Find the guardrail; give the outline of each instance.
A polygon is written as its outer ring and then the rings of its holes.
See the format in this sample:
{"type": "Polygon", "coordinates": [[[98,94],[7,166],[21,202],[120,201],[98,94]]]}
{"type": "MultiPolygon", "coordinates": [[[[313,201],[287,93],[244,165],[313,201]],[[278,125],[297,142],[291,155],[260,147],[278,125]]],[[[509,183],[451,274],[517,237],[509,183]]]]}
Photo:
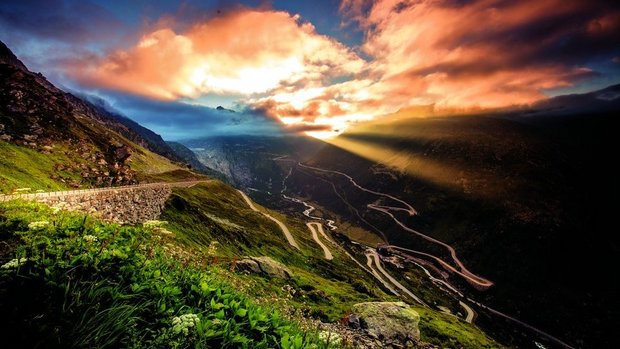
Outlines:
{"type": "Polygon", "coordinates": [[[207,181],[201,180],[199,181],[166,182],[146,183],[114,187],[94,188],[74,190],[61,191],[37,193],[4,194],[0,195],[0,202],[4,202],[17,199],[23,199],[27,200],[39,198],[55,197],[78,196],[93,193],[101,193],[122,191],[141,188],[153,188],[176,187],[180,187],[187,186],[207,181]]]}

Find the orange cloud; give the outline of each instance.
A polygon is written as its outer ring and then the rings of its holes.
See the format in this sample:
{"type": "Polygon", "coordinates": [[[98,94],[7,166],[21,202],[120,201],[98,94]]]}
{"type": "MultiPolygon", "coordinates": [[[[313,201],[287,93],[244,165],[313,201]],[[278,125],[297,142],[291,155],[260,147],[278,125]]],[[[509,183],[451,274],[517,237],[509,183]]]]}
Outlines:
{"type": "Polygon", "coordinates": [[[195,97],[208,93],[247,95],[265,93],[280,87],[293,85],[301,81],[318,84],[328,76],[346,75],[358,71],[364,63],[358,56],[345,46],[326,36],[317,34],[312,24],[301,22],[300,18],[283,11],[238,9],[193,26],[181,34],[166,26],[144,34],[138,43],[130,49],[115,51],[99,60],[81,62],[70,67],[69,73],[85,84],[110,88],[161,99],[174,99],[182,97],[195,97]]]}
{"type": "Polygon", "coordinates": [[[98,60],[88,60],[71,66],[70,73],[83,83],[131,92],[160,99],[192,98],[209,93],[239,96],[240,101],[278,120],[290,130],[303,130],[317,137],[333,136],[343,131],[351,124],[419,106],[437,113],[451,113],[532,103],[545,97],[545,90],[569,86],[596,73],[585,65],[591,57],[609,55],[609,59],[617,55],[620,39],[618,27],[620,10],[599,3],[576,0],[533,0],[513,1],[491,0],[342,0],[340,8],[346,26],[357,25],[366,34],[360,49],[368,59],[362,59],[350,48],[329,37],[318,34],[312,24],[302,21],[299,16],[282,11],[241,8],[194,25],[180,33],[165,24],[144,34],[137,44],[128,49],[115,51],[98,60]]]}
{"type": "Polygon", "coordinates": [[[372,2],[356,0],[343,0],[341,10],[357,21],[367,32],[363,50],[374,58],[370,68],[381,77],[379,81],[382,99],[393,101],[395,107],[432,103],[438,108],[493,108],[516,104],[528,104],[545,97],[543,90],[569,86],[578,79],[593,72],[573,62],[566,62],[553,46],[568,38],[576,37],[589,28],[611,28],[611,15],[589,23],[587,18],[592,7],[583,1],[563,0],[504,1],[490,0],[468,1],[409,1],[385,0],[372,2]],[[574,21],[573,17],[581,11],[585,20],[574,21]]]}
{"type": "Polygon", "coordinates": [[[343,83],[281,92],[249,102],[266,110],[269,115],[278,116],[290,122],[323,119],[325,123],[334,124],[333,129],[341,131],[350,123],[418,106],[432,106],[433,113],[444,113],[448,114],[532,103],[546,97],[545,90],[571,86],[576,82],[596,75],[593,70],[583,65],[591,55],[609,52],[619,43],[617,30],[619,12],[594,3],[576,0],[535,0],[513,1],[487,0],[462,1],[452,0],[342,0],[340,8],[346,26],[356,22],[366,35],[361,48],[371,59],[354,79],[343,83]]]}

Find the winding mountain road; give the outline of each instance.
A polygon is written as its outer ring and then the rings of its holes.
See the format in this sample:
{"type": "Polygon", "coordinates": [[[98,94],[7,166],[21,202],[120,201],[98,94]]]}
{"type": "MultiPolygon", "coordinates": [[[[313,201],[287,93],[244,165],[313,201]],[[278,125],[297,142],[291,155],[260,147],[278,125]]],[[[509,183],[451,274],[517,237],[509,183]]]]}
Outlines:
{"type": "Polygon", "coordinates": [[[238,190],[241,195],[245,201],[252,210],[260,213],[264,216],[275,222],[279,226],[286,238],[289,244],[295,248],[299,250],[301,249],[290,232],[287,226],[279,220],[275,218],[267,213],[263,212],[256,208],[250,198],[242,191],[238,190]]]}
{"type": "MultiPolygon", "coordinates": [[[[388,245],[387,247],[408,252],[413,253],[427,257],[432,259],[436,261],[440,264],[447,270],[452,272],[462,277],[469,282],[475,286],[478,286],[485,289],[493,285],[493,283],[487,280],[470,273],[463,265],[463,269],[468,272],[460,271],[442,259],[433,255],[426,253],[393,245],[388,245]]],[[[410,228],[402,227],[408,229],[410,228]]],[[[403,255],[407,256],[406,254],[403,255]]]]}
{"type": "Polygon", "coordinates": [[[345,173],[339,171],[329,170],[324,169],[307,165],[300,163],[298,163],[299,166],[305,168],[321,172],[338,174],[347,178],[354,186],[363,191],[376,195],[388,198],[401,203],[407,208],[397,207],[393,208],[394,210],[407,212],[411,216],[416,215],[417,211],[408,203],[398,198],[391,195],[375,191],[361,186],[350,176],[345,173]]]}
{"type": "Polygon", "coordinates": [[[323,250],[325,257],[326,260],[333,260],[333,256],[330,250],[329,249],[320,239],[317,232],[320,231],[321,235],[325,238],[327,239],[326,234],[324,233],[322,224],[321,224],[317,222],[308,222],[306,224],[312,234],[312,236],[315,241],[323,250]]]}
{"type": "MultiPolygon", "coordinates": [[[[367,259],[373,258],[377,270],[387,278],[389,282],[423,306],[428,307],[428,305],[412,292],[395,279],[388,273],[383,268],[378,253],[373,249],[368,249],[366,253],[367,259]]],[[[373,268],[372,267],[369,263],[369,267],[373,268]]]]}
{"type": "MultiPolygon", "coordinates": [[[[410,216],[418,213],[415,209],[405,202],[388,194],[381,193],[368,189],[362,187],[354,181],[352,177],[342,172],[323,169],[299,163],[299,166],[309,169],[321,172],[338,174],[347,178],[353,185],[361,190],[398,201],[407,207],[396,207],[373,204],[368,204],[367,207],[386,214],[390,216],[400,227],[429,241],[440,245],[448,249],[452,258],[457,265],[460,271],[440,258],[429,254],[397,246],[391,245],[389,247],[409,252],[426,256],[438,262],[445,268],[461,276],[475,286],[478,286],[484,289],[493,285],[493,282],[470,272],[464,265],[457,256],[456,252],[452,246],[408,227],[394,216],[390,211],[402,211],[407,212],[410,216]]],[[[466,298],[467,301],[498,316],[514,322],[530,330],[564,348],[573,349],[573,347],[554,336],[547,333],[513,317],[489,307],[470,298],[466,298]]],[[[466,315],[465,321],[469,322],[473,321],[475,314],[472,308],[462,301],[459,304],[466,310],[466,315]]],[[[373,275],[377,273],[372,268],[371,255],[366,253],[367,261],[367,265],[371,268],[373,275]]],[[[454,290],[454,288],[444,281],[440,283],[454,290]]],[[[378,275],[374,275],[380,280],[385,283],[378,275]]],[[[440,281],[432,276],[431,278],[440,281]]],[[[463,295],[456,291],[462,297],[463,295]]]]}
{"type": "Polygon", "coordinates": [[[376,279],[382,283],[385,288],[386,288],[396,296],[400,296],[400,295],[393,287],[393,285],[383,279],[378,271],[377,272],[378,268],[374,268],[373,265],[373,261],[372,254],[367,253],[365,255],[367,259],[367,265],[371,273],[376,279]]]}
{"type": "Polygon", "coordinates": [[[464,308],[466,312],[466,316],[465,321],[469,323],[472,323],[474,319],[475,313],[472,308],[465,303],[461,301],[459,301],[459,305],[463,308],[464,308]]]}
{"type": "MultiPolygon", "coordinates": [[[[405,230],[418,236],[428,241],[439,245],[447,249],[458,269],[454,267],[440,258],[429,254],[423,253],[417,251],[409,250],[432,258],[437,261],[445,268],[460,275],[475,286],[481,288],[488,288],[492,286],[493,282],[484,278],[474,274],[468,270],[458,257],[454,248],[450,245],[441,241],[431,237],[409,227],[394,216],[393,211],[403,211],[412,216],[418,213],[411,205],[404,201],[391,195],[365,188],[360,185],[350,176],[345,173],[338,171],[324,169],[299,163],[299,166],[305,168],[325,173],[331,173],[343,176],[349,180],[356,188],[369,193],[396,201],[404,205],[406,207],[399,207],[383,205],[379,205],[374,203],[367,204],[367,208],[381,212],[389,216],[398,225],[405,230]]],[[[397,245],[392,247],[398,248],[397,245]]]]}

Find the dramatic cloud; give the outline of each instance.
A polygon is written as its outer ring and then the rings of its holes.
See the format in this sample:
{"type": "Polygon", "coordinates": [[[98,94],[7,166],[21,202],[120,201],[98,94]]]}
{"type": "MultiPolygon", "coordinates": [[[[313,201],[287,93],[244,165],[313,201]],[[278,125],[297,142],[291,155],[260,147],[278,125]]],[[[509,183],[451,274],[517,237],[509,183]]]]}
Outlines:
{"type": "Polygon", "coordinates": [[[401,1],[389,0],[377,1],[343,0],[341,10],[347,17],[357,22],[367,35],[362,50],[374,58],[370,69],[380,77],[377,83],[383,85],[381,99],[396,106],[433,103],[439,108],[499,107],[514,104],[530,103],[545,97],[544,90],[569,86],[578,81],[596,74],[587,64],[599,55],[611,55],[620,45],[619,11],[610,5],[595,1],[547,0],[515,1],[480,0],[476,1],[401,1]]]}
{"type": "Polygon", "coordinates": [[[301,22],[299,16],[293,16],[286,12],[267,10],[255,10],[243,8],[234,10],[193,26],[181,34],[166,26],[145,34],[135,46],[127,50],[118,50],[99,60],[72,62],[71,74],[83,83],[126,91],[161,99],[174,99],[182,97],[195,97],[209,93],[249,95],[263,93],[285,86],[292,86],[299,83],[321,85],[327,78],[350,74],[360,69],[363,61],[346,47],[331,38],[317,34],[312,24],[301,22]]]}
{"type": "Polygon", "coordinates": [[[369,58],[364,67],[345,82],[319,86],[298,86],[279,89],[267,96],[246,101],[288,124],[309,124],[332,125],[332,131],[312,134],[323,137],[339,133],[352,123],[416,106],[432,106],[433,113],[450,113],[527,104],[546,98],[546,91],[570,87],[599,75],[595,69],[596,61],[611,61],[620,52],[620,11],[617,5],[607,5],[601,2],[550,0],[505,1],[491,0],[457,1],[425,0],[407,1],[387,0],[373,1],[345,0],[340,4],[345,24],[358,26],[366,34],[361,49],[369,58]]]}
{"type": "MultiPolygon", "coordinates": [[[[100,50],[73,51],[57,59],[63,73],[81,86],[107,91],[118,91],[175,104],[199,104],[206,98],[232,99],[252,113],[264,115],[273,120],[269,127],[278,126],[287,132],[302,131],[317,137],[326,137],[338,134],[354,123],[405,110],[428,110],[430,114],[444,114],[533,103],[547,97],[548,92],[578,86],[596,86],[591,82],[601,76],[618,76],[618,58],[620,54],[620,5],[604,1],[562,0],[342,0],[339,11],[342,17],[341,30],[348,32],[363,32],[363,39],[358,47],[349,47],[334,38],[318,33],[313,24],[290,12],[263,7],[258,9],[232,5],[222,10],[185,17],[178,13],[153,19],[115,45],[102,46],[100,50]]],[[[85,22],[67,23],[60,14],[40,27],[18,16],[19,11],[12,8],[0,14],[15,27],[45,36],[49,33],[80,31],[85,22]]],[[[110,21],[106,11],[93,11],[92,21],[110,21]]],[[[170,115],[177,123],[185,120],[180,116],[170,115]]],[[[85,36],[97,36],[87,29],[85,36]]],[[[217,114],[203,114],[219,120],[217,114]]]]}

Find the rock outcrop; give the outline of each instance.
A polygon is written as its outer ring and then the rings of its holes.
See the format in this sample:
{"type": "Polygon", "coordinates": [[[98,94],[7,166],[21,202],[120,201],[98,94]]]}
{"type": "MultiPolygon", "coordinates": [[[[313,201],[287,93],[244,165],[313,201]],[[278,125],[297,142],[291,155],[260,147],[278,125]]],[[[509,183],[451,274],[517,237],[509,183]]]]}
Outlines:
{"type": "Polygon", "coordinates": [[[281,263],[276,261],[269,257],[264,256],[260,257],[247,257],[237,262],[237,269],[247,271],[254,273],[266,275],[266,276],[276,278],[287,279],[291,278],[292,274],[290,270],[285,266],[281,263]]]}
{"type": "Polygon", "coordinates": [[[382,341],[399,343],[407,348],[412,346],[420,339],[420,334],[418,326],[420,318],[417,312],[410,308],[410,306],[402,302],[368,302],[364,303],[355,304],[352,309],[353,314],[349,318],[349,322],[352,327],[360,327],[371,337],[376,338],[382,341]]]}

